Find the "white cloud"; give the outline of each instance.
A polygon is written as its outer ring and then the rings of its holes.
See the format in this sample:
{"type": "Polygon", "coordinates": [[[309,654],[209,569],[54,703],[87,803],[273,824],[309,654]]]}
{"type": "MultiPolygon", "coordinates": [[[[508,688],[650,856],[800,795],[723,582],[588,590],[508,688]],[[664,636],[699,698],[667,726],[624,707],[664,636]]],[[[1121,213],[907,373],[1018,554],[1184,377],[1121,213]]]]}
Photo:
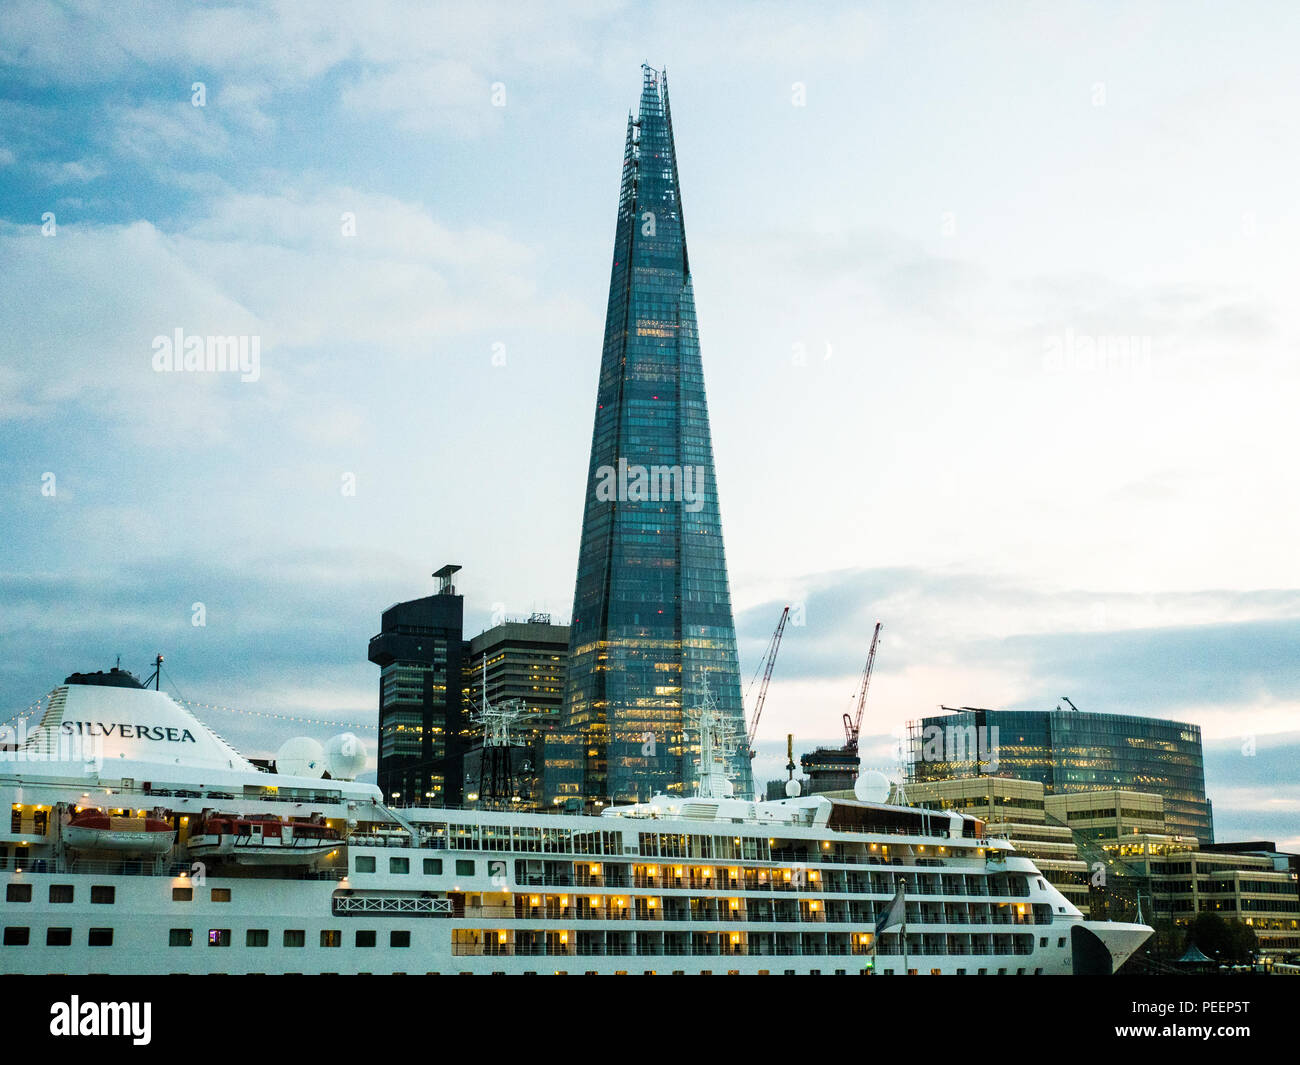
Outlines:
{"type": "Polygon", "coordinates": [[[107,169],[102,161],[87,158],[59,163],[42,164],[40,170],[50,184],[87,183],[95,180],[107,173],[107,169]]]}
{"type": "Polygon", "coordinates": [[[229,148],[229,134],[206,107],[196,107],[187,102],[155,103],[110,107],[108,117],[113,131],[114,145],[118,151],[155,164],[162,171],[178,165],[191,166],[194,159],[207,160],[221,155],[229,148]]]}
{"type": "MultiPolygon", "coordinates": [[[[202,374],[161,387],[151,369],[152,339],[178,328],[199,335],[256,335],[261,338],[264,379],[253,393],[261,403],[277,404],[318,363],[364,349],[373,361],[425,351],[442,339],[529,326],[553,330],[580,321],[595,327],[568,298],[545,293],[535,277],[534,250],[495,230],[452,227],[417,206],[344,188],[308,194],[232,195],[216,200],[206,218],[170,233],[142,221],[128,225],[63,225],[55,237],[41,238],[34,227],[0,225],[0,254],[15,298],[0,308],[0,323],[15,348],[37,353],[39,358],[6,367],[5,414],[16,417],[95,394],[98,414],[116,415],[141,432],[193,423],[206,432],[220,433],[237,411],[222,399],[226,383],[202,374]],[[340,218],[345,210],[356,215],[356,237],[343,236],[340,218]],[[140,390],[169,402],[140,410],[140,390]]],[[[355,418],[355,413],[335,419],[331,433],[355,418]]]]}
{"type": "Polygon", "coordinates": [[[358,116],[390,118],[405,130],[421,132],[437,129],[464,136],[477,135],[502,119],[504,109],[493,107],[491,99],[491,83],[466,62],[455,60],[438,60],[411,63],[361,75],[342,90],[342,105],[358,116]]]}

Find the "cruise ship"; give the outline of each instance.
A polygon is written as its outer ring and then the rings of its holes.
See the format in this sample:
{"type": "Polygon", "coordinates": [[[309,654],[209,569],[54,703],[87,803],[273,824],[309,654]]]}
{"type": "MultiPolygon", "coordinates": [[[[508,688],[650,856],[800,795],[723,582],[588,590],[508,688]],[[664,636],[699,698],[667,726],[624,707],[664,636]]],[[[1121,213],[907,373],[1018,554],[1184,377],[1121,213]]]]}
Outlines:
{"type": "Polygon", "coordinates": [[[274,772],[249,760],[172,697],[116,670],[71,676],[52,692],[38,726],[0,746],[0,792],[11,813],[0,834],[0,878],[3,882],[1,973],[42,974],[611,974],[1036,975],[1113,972],[1152,934],[1146,925],[1088,921],[1029,861],[972,816],[813,795],[761,802],[734,797],[714,751],[708,714],[699,715],[700,773],[696,793],[607,808],[599,815],[387,806],[375,786],[348,778],[349,765],[331,762],[336,772],[282,757],[274,772]]]}

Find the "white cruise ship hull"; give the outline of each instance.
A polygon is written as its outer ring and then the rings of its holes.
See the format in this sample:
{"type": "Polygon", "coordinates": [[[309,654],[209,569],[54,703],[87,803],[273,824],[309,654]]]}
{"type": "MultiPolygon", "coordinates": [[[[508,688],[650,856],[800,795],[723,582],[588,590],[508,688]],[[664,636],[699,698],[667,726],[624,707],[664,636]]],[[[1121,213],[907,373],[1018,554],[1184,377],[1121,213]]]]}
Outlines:
{"type": "Polygon", "coordinates": [[[9,833],[0,832],[0,921],[4,936],[0,972],[22,974],[371,973],[1045,975],[1113,971],[1152,933],[1147,926],[1087,921],[1034,866],[972,817],[813,796],[766,803],[661,797],[594,816],[442,809],[388,810],[373,785],[261,773],[163,693],[70,686],[52,704],[43,732],[112,737],[97,775],[88,777],[85,760],[63,762],[35,746],[0,759],[0,798],[11,810],[9,833]],[[170,853],[148,856],[76,846],[67,833],[73,815],[88,808],[112,815],[149,807],[179,828],[170,853]],[[194,835],[214,808],[226,815],[322,825],[344,838],[308,848],[264,846],[222,850],[232,838],[194,835]]]}

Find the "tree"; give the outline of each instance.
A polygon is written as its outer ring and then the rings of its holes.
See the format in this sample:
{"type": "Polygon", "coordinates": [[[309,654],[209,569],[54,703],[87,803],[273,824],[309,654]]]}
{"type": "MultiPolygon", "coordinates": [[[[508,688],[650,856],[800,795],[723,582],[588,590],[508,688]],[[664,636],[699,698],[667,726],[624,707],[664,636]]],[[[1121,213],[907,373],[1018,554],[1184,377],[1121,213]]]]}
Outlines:
{"type": "Polygon", "coordinates": [[[1235,964],[1250,963],[1258,947],[1258,940],[1253,928],[1234,918],[1226,921],[1219,913],[1208,911],[1199,914],[1188,923],[1183,944],[1184,951],[1193,942],[1205,954],[1224,964],[1235,964]]]}

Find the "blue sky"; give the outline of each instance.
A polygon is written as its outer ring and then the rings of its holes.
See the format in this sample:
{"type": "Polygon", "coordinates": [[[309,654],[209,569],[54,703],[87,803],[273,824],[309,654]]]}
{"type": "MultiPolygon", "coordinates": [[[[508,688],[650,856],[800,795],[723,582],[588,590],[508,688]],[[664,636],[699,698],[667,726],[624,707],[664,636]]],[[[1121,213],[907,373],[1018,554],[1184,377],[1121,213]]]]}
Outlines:
{"type": "MultiPolygon", "coordinates": [[[[835,737],[878,617],[885,622],[866,728],[883,763],[890,732],[941,703],[1051,708],[1066,694],[1084,709],[1172,716],[1203,725],[1220,834],[1300,843],[1300,589],[1294,415],[1300,394],[1293,287],[1300,237],[1294,120],[1300,101],[1291,48],[1300,13],[1275,5],[704,5],[164,4],[8,3],[0,13],[0,438],[5,545],[0,571],[0,718],[28,705],[74,669],[145,665],[159,648],[182,695],[241,708],[373,722],[376,678],[364,650],[385,605],[428,591],[433,568],[458,561],[471,632],[495,612],[569,612],[626,114],[636,104],[642,60],[668,68],[743,674],[752,674],[784,601],[802,603],[806,625],[789,630],[765,713],[761,778],[776,775],[785,731],[808,743],[835,737]],[[261,337],[261,378],[153,372],[151,341],[174,331],[261,337]]],[[[215,711],[211,724],[255,754],[279,745],[265,724],[215,711]]]]}

